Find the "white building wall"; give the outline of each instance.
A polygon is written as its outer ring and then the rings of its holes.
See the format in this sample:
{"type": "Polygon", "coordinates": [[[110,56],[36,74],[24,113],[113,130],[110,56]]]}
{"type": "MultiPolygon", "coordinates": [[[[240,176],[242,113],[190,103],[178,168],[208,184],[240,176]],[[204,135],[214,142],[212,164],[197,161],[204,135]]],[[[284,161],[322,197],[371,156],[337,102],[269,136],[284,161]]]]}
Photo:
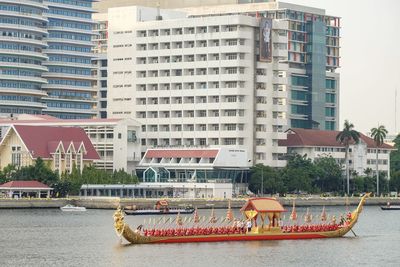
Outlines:
{"type": "Polygon", "coordinates": [[[288,64],[284,63],[287,58],[287,41],[286,30],[288,26],[287,21],[273,20],[272,41],[273,53],[271,62],[256,62],[256,77],[255,92],[256,96],[255,111],[256,116],[255,123],[255,162],[274,167],[283,167],[287,163],[280,157],[286,153],[286,148],[278,145],[278,139],[286,139],[286,132],[288,125],[288,77],[287,79],[288,64]]]}
{"type": "MultiPolygon", "coordinates": [[[[350,170],[356,171],[358,175],[364,175],[365,170],[368,168],[372,169],[374,173],[376,169],[376,154],[375,149],[367,148],[367,146],[362,140],[359,144],[350,146],[348,155],[350,164],[349,166],[350,170]]],[[[340,164],[345,168],[345,148],[341,147],[292,147],[288,148],[288,153],[296,153],[300,155],[305,155],[313,161],[318,158],[331,156],[340,164]]],[[[378,154],[379,160],[378,169],[387,173],[390,179],[390,150],[386,149],[380,149],[378,154]]]]}
{"type": "Polygon", "coordinates": [[[229,16],[202,18],[185,18],[183,13],[174,12],[170,14],[161,12],[162,17],[173,16],[177,19],[157,21],[137,21],[151,18],[155,19],[157,9],[128,7],[109,9],[109,33],[110,37],[108,59],[109,67],[108,76],[108,116],[123,118],[134,118],[142,123],[143,151],[148,147],[163,146],[224,146],[236,148],[246,148],[250,159],[253,155],[254,111],[254,28],[257,24],[255,19],[247,16],[229,16]]]}

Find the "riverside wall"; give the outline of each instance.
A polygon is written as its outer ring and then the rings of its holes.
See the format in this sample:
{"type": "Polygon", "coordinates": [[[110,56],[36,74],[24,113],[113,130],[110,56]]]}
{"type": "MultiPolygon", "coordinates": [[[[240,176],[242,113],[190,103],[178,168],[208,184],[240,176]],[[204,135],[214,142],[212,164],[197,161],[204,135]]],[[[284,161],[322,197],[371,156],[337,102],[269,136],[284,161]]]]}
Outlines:
{"type": "MultiPolygon", "coordinates": [[[[44,199],[0,199],[0,209],[16,209],[20,208],[24,209],[37,208],[59,208],[68,204],[76,205],[85,207],[89,209],[115,209],[120,205],[125,208],[129,208],[133,206],[137,208],[152,208],[157,200],[158,199],[135,199],[107,197],[95,197],[79,198],[74,198],[54,199],[56,198],[44,199]]],[[[359,197],[351,197],[347,199],[340,197],[323,198],[317,197],[309,197],[305,198],[277,198],[284,206],[289,207],[292,205],[294,200],[297,207],[306,206],[345,206],[347,202],[349,205],[357,205],[359,201],[359,197]]],[[[168,200],[171,208],[190,206],[201,209],[214,208],[228,208],[228,199],[183,199],[177,198],[168,200]]],[[[400,198],[378,197],[380,198],[368,198],[365,205],[386,205],[387,201],[394,205],[400,205],[400,198]]],[[[230,202],[232,208],[241,208],[246,201],[246,199],[232,199],[230,202]]]]}

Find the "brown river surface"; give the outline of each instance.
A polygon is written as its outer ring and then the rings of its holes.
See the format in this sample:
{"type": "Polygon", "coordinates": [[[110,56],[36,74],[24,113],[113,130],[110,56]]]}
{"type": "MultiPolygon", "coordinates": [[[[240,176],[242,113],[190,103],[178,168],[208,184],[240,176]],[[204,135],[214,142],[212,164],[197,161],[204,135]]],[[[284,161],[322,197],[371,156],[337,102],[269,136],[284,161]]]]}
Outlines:
{"type": "MultiPolygon", "coordinates": [[[[212,267],[217,266],[320,266],[400,266],[400,211],[382,211],[376,206],[366,206],[354,230],[358,238],[349,233],[344,238],[313,240],[300,240],[233,242],[178,244],[133,245],[120,245],[119,239],[113,230],[113,210],[88,210],[84,212],[63,212],[57,209],[42,209],[0,210],[0,266],[155,266],[159,267],[168,266],[212,267]]],[[[132,227],[141,224],[150,217],[136,216],[125,216],[126,220],[132,227]]],[[[342,207],[327,207],[327,213],[338,215],[346,209],[342,207]]],[[[321,208],[313,207],[309,209],[316,215],[321,213],[321,208]]],[[[226,210],[216,210],[216,216],[225,216],[226,210]]],[[[209,216],[211,210],[199,210],[199,214],[209,216]]],[[[305,208],[298,208],[298,216],[305,212],[305,208]]],[[[239,211],[235,209],[235,215],[239,216],[239,211]]]]}

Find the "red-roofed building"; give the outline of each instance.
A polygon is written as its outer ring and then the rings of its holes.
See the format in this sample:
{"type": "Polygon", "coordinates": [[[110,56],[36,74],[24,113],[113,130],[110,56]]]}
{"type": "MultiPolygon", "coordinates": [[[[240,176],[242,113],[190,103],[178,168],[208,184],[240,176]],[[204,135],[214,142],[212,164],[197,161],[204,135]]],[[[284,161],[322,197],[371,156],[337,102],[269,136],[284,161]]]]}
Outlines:
{"type": "MultiPolygon", "coordinates": [[[[313,160],[320,157],[332,156],[339,163],[344,164],[345,158],[345,146],[336,140],[336,137],[339,133],[339,131],[331,131],[308,129],[304,129],[292,128],[287,131],[287,140],[279,140],[279,145],[287,147],[287,154],[296,153],[302,155],[307,155],[307,157],[313,160]]],[[[377,148],[373,139],[361,133],[360,136],[360,142],[357,144],[354,143],[350,145],[349,152],[349,165],[350,169],[355,171],[362,176],[367,168],[376,169],[376,148],[377,148]]],[[[379,170],[387,173],[390,178],[390,152],[395,148],[387,144],[383,144],[378,150],[378,166],[379,170]]]]}
{"type": "Polygon", "coordinates": [[[40,126],[12,125],[7,131],[0,142],[0,167],[1,169],[10,164],[18,166],[27,166],[32,165],[37,158],[42,158],[52,170],[58,170],[60,174],[65,171],[70,172],[74,165],[81,171],[85,165],[92,164],[94,160],[99,159],[99,156],[90,140],[83,129],[76,127],[60,127],[40,126]]]}
{"type": "Polygon", "coordinates": [[[37,181],[11,181],[0,185],[0,194],[6,194],[6,196],[11,198],[15,197],[19,197],[19,198],[23,197],[34,196],[39,198],[43,196],[45,193],[46,197],[50,197],[50,193],[53,188],[51,188],[45,184],[42,183],[37,181]]]}
{"type": "Polygon", "coordinates": [[[92,163],[96,168],[103,169],[107,171],[111,171],[123,169],[130,173],[134,173],[136,167],[141,159],[142,153],[144,154],[145,149],[142,151],[140,136],[140,123],[131,119],[61,119],[47,115],[39,115],[21,114],[10,119],[0,119],[0,141],[9,128],[13,125],[48,126],[57,127],[79,127],[84,130],[99,154],[100,158],[92,163]]]}

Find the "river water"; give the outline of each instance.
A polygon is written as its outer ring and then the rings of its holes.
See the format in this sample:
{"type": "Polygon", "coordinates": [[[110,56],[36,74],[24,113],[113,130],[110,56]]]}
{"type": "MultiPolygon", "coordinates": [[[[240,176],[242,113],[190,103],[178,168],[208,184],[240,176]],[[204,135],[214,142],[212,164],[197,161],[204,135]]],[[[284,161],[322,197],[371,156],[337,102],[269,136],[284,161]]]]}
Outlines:
{"type": "MultiPolygon", "coordinates": [[[[312,240],[296,240],[237,242],[173,244],[138,245],[121,245],[113,229],[112,210],[90,210],[78,213],[69,213],[54,209],[12,210],[0,210],[0,266],[158,266],[200,266],[204,267],[225,266],[319,266],[327,265],[334,266],[400,266],[400,211],[382,211],[376,206],[367,206],[364,210],[354,230],[359,237],[354,237],[350,232],[343,238],[312,240]]],[[[132,226],[140,224],[150,217],[136,216],[126,216],[126,221],[132,226]]],[[[346,208],[338,207],[327,207],[327,213],[339,215],[346,208]]],[[[226,210],[216,210],[216,216],[225,216],[226,210]]],[[[314,207],[310,209],[315,215],[321,212],[320,208],[314,207]]],[[[211,210],[199,210],[200,215],[209,215],[211,210]]],[[[304,209],[299,208],[298,212],[300,217],[304,209]]],[[[239,211],[235,209],[235,215],[239,216],[239,211]]]]}

